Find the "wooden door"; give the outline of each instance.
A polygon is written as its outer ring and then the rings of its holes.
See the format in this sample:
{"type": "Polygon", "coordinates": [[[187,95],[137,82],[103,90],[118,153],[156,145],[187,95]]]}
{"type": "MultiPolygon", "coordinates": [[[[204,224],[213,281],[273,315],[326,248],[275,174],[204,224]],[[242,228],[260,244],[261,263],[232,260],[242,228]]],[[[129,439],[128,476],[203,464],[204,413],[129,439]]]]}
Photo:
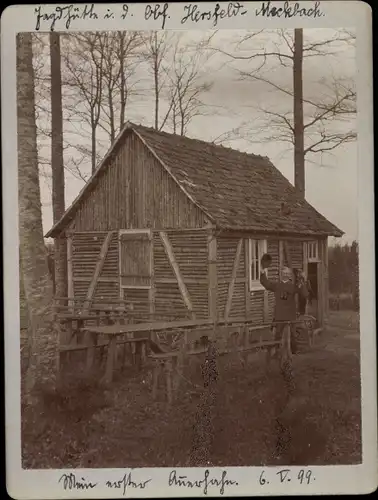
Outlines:
{"type": "Polygon", "coordinates": [[[119,264],[120,286],[120,297],[133,304],[133,309],[146,312],[149,311],[149,294],[152,284],[152,244],[151,233],[147,230],[126,230],[120,231],[119,238],[119,264]]]}

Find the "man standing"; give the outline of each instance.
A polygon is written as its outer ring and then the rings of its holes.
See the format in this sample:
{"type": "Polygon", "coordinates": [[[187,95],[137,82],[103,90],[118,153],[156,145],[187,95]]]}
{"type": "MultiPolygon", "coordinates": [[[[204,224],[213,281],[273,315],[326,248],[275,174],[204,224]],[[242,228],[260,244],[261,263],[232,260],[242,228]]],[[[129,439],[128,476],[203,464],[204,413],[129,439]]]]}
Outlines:
{"type": "Polygon", "coordinates": [[[294,281],[292,271],[287,267],[283,267],[281,271],[281,279],[278,281],[269,280],[267,276],[267,262],[266,258],[261,261],[262,270],[260,276],[260,282],[266,290],[274,292],[275,298],[274,323],[276,322],[275,340],[281,340],[286,327],[290,328],[290,336],[293,352],[296,350],[294,331],[295,327],[289,323],[295,321],[297,316],[296,297],[297,293],[301,297],[307,298],[308,292],[303,282],[294,281]]]}
{"type": "Polygon", "coordinates": [[[305,275],[303,271],[299,269],[294,269],[295,281],[298,288],[302,288],[302,290],[306,290],[306,294],[302,292],[298,294],[298,316],[302,316],[306,314],[307,304],[309,303],[311,306],[312,291],[310,282],[307,280],[305,275]]]}
{"type": "MultiPolygon", "coordinates": [[[[277,281],[269,280],[267,276],[267,269],[271,263],[271,257],[267,254],[262,257],[261,264],[262,271],[260,275],[260,281],[264,288],[275,294],[275,300],[274,321],[276,322],[275,339],[281,341],[286,328],[289,329],[286,339],[290,346],[290,339],[293,344],[293,352],[295,352],[295,324],[290,323],[296,320],[297,312],[297,305],[296,296],[307,297],[308,292],[302,280],[295,279],[291,270],[287,267],[282,267],[280,279],[277,281]]],[[[276,438],[275,453],[277,460],[281,460],[287,453],[290,447],[292,437],[290,427],[284,417],[284,413],[295,391],[295,382],[291,364],[289,359],[281,357],[281,372],[286,389],[283,401],[279,398],[276,403],[276,407],[275,434],[276,438]]],[[[291,354],[290,347],[285,353],[291,354]]]]}

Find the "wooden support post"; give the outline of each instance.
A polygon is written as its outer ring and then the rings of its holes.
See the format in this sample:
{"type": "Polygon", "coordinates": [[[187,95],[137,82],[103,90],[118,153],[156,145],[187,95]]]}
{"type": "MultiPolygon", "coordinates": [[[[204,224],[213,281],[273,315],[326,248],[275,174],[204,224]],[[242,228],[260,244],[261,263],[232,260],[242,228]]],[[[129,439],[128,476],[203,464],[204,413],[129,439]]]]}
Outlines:
{"type": "Polygon", "coordinates": [[[251,307],[251,298],[249,282],[250,270],[249,268],[251,264],[249,260],[249,240],[245,238],[244,242],[245,260],[245,301],[246,317],[247,321],[250,317],[251,307]]]}
{"type": "Polygon", "coordinates": [[[285,261],[284,260],[284,248],[283,241],[281,240],[279,240],[279,274],[280,274],[282,269],[284,266],[285,261]]]}
{"type": "Polygon", "coordinates": [[[243,241],[244,240],[240,239],[237,245],[236,252],[233,264],[231,279],[229,284],[227,300],[225,309],[225,313],[224,317],[227,322],[231,309],[232,301],[235,284],[238,268],[239,268],[240,258],[243,246],[243,241]]]}
{"type": "Polygon", "coordinates": [[[91,301],[93,297],[97,282],[102,270],[110,244],[113,234],[110,230],[107,234],[102,245],[100,253],[91,282],[90,283],[83,309],[85,315],[88,311],[91,301]]]}
{"type": "Polygon", "coordinates": [[[328,262],[328,238],[324,238],[326,239],[322,242],[323,250],[322,254],[323,280],[323,298],[324,308],[323,319],[323,323],[322,327],[325,328],[328,326],[329,316],[329,285],[328,262]]]}
{"type": "Polygon", "coordinates": [[[248,325],[244,325],[244,348],[247,350],[250,344],[249,340],[250,336],[249,333],[249,329],[248,325]]]}
{"type": "Polygon", "coordinates": [[[183,372],[183,368],[184,354],[183,352],[179,354],[174,362],[175,366],[173,366],[173,392],[176,393],[179,389],[181,383],[183,372]]]}
{"type": "Polygon", "coordinates": [[[209,230],[207,239],[208,245],[208,286],[209,308],[209,317],[213,320],[214,324],[214,330],[218,319],[218,302],[217,297],[218,293],[217,278],[217,240],[213,230],[209,230]]]}
{"type": "Polygon", "coordinates": [[[135,354],[136,366],[138,370],[140,370],[142,366],[143,362],[143,357],[144,343],[142,342],[135,342],[135,354]]]}
{"type": "Polygon", "coordinates": [[[69,309],[72,314],[73,308],[74,304],[73,300],[74,294],[73,270],[73,244],[72,237],[70,234],[67,238],[67,282],[68,288],[67,290],[69,299],[68,302],[69,309]]]}
{"type": "Polygon", "coordinates": [[[117,340],[116,336],[112,336],[109,340],[108,348],[108,352],[106,366],[106,371],[103,380],[106,383],[110,383],[113,379],[114,366],[115,354],[117,346],[117,340]]]}
{"type": "Polygon", "coordinates": [[[287,264],[290,269],[292,269],[292,261],[291,257],[290,248],[288,241],[284,240],[283,245],[284,252],[286,259],[287,264]]]}
{"type": "Polygon", "coordinates": [[[153,374],[152,391],[152,396],[155,401],[157,398],[158,386],[162,365],[160,360],[155,360],[155,362],[153,370],[153,374]]]}
{"type": "MultiPolygon", "coordinates": [[[[154,321],[155,317],[154,318],[155,312],[155,297],[156,293],[155,284],[154,261],[154,247],[153,232],[151,231],[149,236],[150,240],[150,280],[149,299],[149,303],[150,321],[154,321]]],[[[156,334],[153,333],[152,336],[154,341],[156,341],[156,334]]]]}
{"type": "Polygon", "coordinates": [[[161,231],[159,234],[161,239],[167,256],[177,281],[182,297],[186,307],[191,313],[192,318],[195,319],[192,302],[188,291],[183,279],[178,265],[175,257],[173,249],[166,232],[161,231]]]}
{"type": "Polygon", "coordinates": [[[325,249],[324,240],[318,240],[318,247],[319,259],[320,261],[317,267],[318,273],[317,271],[318,285],[318,319],[320,327],[324,329],[325,319],[325,297],[329,295],[326,290],[325,268],[325,255],[326,251],[325,249]]]}
{"type": "Polygon", "coordinates": [[[88,346],[87,352],[86,367],[87,374],[89,374],[93,366],[95,355],[95,341],[94,336],[95,335],[90,332],[85,332],[87,333],[86,338],[86,342],[88,346]]]}
{"type": "MultiPolygon", "coordinates": [[[[68,300],[67,304],[69,308],[68,310],[72,315],[74,311],[74,304],[73,300],[74,294],[73,269],[73,253],[72,236],[69,235],[66,240],[67,242],[67,290],[68,300]]],[[[72,338],[73,331],[71,322],[66,322],[64,327],[60,329],[61,334],[60,335],[61,339],[60,340],[63,345],[69,344],[72,338]]],[[[69,360],[69,354],[67,354],[67,360],[69,360]]]]}
{"type": "Polygon", "coordinates": [[[303,270],[305,274],[306,278],[308,275],[308,249],[307,242],[303,242],[303,270]]]}

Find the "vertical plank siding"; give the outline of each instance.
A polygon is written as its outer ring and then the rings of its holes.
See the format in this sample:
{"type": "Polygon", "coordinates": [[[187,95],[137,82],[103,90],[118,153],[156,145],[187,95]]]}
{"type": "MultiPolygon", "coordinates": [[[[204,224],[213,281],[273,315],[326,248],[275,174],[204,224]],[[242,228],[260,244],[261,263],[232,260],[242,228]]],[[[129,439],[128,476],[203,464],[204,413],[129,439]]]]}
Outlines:
{"type": "MultiPolygon", "coordinates": [[[[208,278],[209,272],[207,230],[167,230],[167,235],[183,280],[189,295],[196,318],[206,318],[210,315],[209,300],[209,287],[208,278]]],[[[184,301],[174,273],[158,231],[152,231],[153,251],[152,257],[154,281],[155,319],[170,319],[173,311],[177,317],[188,317],[188,309],[184,301]]],[[[73,232],[72,239],[72,255],[73,291],[76,298],[84,299],[87,295],[101,248],[108,233],[104,231],[73,232]]],[[[219,318],[225,318],[227,298],[229,293],[237,247],[241,238],[217,237],[217,301],[219,318]]],[[[120,298],[119,275],[119,259],[118,234],[114,232],[93,296],[96,301],[120,298]]],[[[237,268],[229,314],[229,319],[247,317],[246,298],[246,290],[248,275],[247,247],[243,241],[237,268]]],[[[273,320],[274,294],[268,292],[268,316],[264,315],[264,290],[249,291],[249,319],[257,324],[273,320]]],[[[134,309],[141,314],[151,312],[149,303],[150,289],[123,289],[123,299],[134,302],[134,309]]],[[[268,252],[272,257],[272,264],[269,270],[269,277],[274,280],[279,278],[279,239],[268,239],[268,252]]],[[[289,241],[294,266],[303,267],[303,241],[289,241]]],[[[326,266],[323,278],[327,281],[326,266]]]]}
{"type": "Polygon", "coordinates": [[[114,154],[110,164],[99,177],[91,192],[82,202],[69,228],[79,231],[87,231],[94,230],[101,231],[123,229],[148,228],[192,228],[203,227],[206,223],[204,213],[190,201],[156,159],[144,146],[137,136],[130,134],[114,154]]]}
{"type": "Polygon", "coordinates": [[[324,306],[323,319],[324,325],[327,326],[329,318],[329,281],[328,258],[328,237],[322,241],[322,245],[323,249],[322,255],[323,277],[323,308],[324,306]]]}
{"type": "MultiPolygon", "coordinates": [[[[268,240],[267,247],[268,252],[272,258],[272,263],[269,269],[269,278],[274,280],[278,280],[280,271],[279,266],[280,268],[279,257],[279,240],[271,239],[273,240],[268,240]]],[[[268,291],[268,322],[273,320],[274,309],[275,303],[274,293],[268,291]]]]}
{"type": "MultiPolygon", "coordinates": [[[[95,271],[96,264],[103,244],[108,233],[106,232],[77,232],[72,235],[72,263],[73,285],[74,297],[78,299],[84,299],[87,295],[88,290],[95,271]]],[[[118,257],[118,238],[117,233],[114,233],[111,240],[99,278],[94,291],[93,298],[96,300],[115,299],[119,299],[118,257]]]]}
{"type": "MultiPolygon", "coordinates": [[[[231,319],[237,317],[247,317],[257,324],[273,320],[274,307],[275,303],[274,294],[263,290],[258,290],[250,291],[247,298],[249,305],[249,310],[247,315],[246,298],[246,287],[248,287],[248,268],[247,245],[243,245],[243,250],[240,257],[240,263],[238,268],[237,277],[232,298],[232,302],[229,317],[231,319]],[[264,293],[267,293],[267,318],[264,317],[264,293]]],[[[218,241],[217,272],[218,274],[218,298],[219,314],[222,319],[225,314],[229,285],[231,281],[232,273],[232,268],[239,238],[225,237],[219,236],[218,241]]],[[[280,266],[279,248],[280,244],[278,239],[269,239],[267,241],[267,250],[272,258],[272,264],[269,270],[269,278],[275,280],[279,280],[280,266]]],[[[287,243],[291,252],[292,264],[294,267],[303,268],[303,242],[299,240],[292,240],[287,243]]],[[[282,265],[287,265],[286,259],[284,254],[282,265]]]]}
{"type": "MultiPolygon", "coordinates": [[[[229,285],[231,281],[233,265],[238,243],[238,238],[220,237],[217,238],[217,269],[218,291],[218,313],[220,318],[225,318],[227,300],[229,285]]],[[[233,296],[230,313],[230,319],[235,316],[234,311],[241,308],[237,298],[235,301],[233,296]]],[[[242,266],[244,263],[245,255],[245,251],[243,251],[240,257],[239,268],[238,267],[237,277],[240,277],[239,269],[242,269],[242,278],[246,279],[242,266]]],[[[245,303],[244,292],[242,293],[243,308],[245,311],[245,303]]],[[[237,284],[235,283],[234,295],[236,291],[237,284]]]]}
{"type": "MultiPolygon", "coordinates": [[[[228,292],[232,277],[233,265],[235,258],[237,248],[240,238],[225,237],[219,236],[218,241],[217,268],[218,284],[218,298],[219,316],[225,318],[228,292]]],[[[247,247],[243,241],[239,262],[236,275],[236,279],[233,290],[229,319],[238,318],[247,316],[246,292],[246,280],[248,280],[248,268],[247,247]]],[[[259,290],[253,292],[249,292],[249,311],[248,318],[257,323],[263,323],[263,300],[264,292],[259,290]]]]}
{"type": "MultiPolygon", "coordinates": [[[[292,267],[295,268],[303,269],[303,242],[300,240],[292,240],[287,242],[290,253],[292,267]]],[[[289,264],[287,260],[285,252],[283,252],[283,264],[284,266],[288,266],[289,264]]]]}
{"type": "MultiPolygon", "coordinates": [[[[207,251],[207,237],[206,230],[197,230],[195,231],[167,231],[167,236],[173,251],[181,276],[189,295],[196,318],[205,318],[209,316],[207,276],[208,272],[207,251]]],[[[188,315],[188,310],[183,300],[178,283],[158,232],[153,232],[154,252],[153,260],[154,264],[155,294],[155,308],[156,316],[163,319],[165,314],[169,310],[183,316],[188,315]]]]}

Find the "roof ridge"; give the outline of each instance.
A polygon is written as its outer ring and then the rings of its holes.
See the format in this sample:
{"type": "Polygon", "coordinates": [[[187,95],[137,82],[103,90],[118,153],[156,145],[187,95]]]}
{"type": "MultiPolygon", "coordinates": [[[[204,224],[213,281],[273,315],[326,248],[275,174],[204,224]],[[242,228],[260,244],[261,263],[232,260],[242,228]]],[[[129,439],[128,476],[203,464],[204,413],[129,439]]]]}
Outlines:
{"type": "Polygon", "coordinates": [[[177,134],[177,133],[158,130],[153,127],[148,127],[145,125],[128,122],[132,128],[134,127],[142,129],[155,134],[158,134],[170,137],[175,137],[185,141],[194,141],[201,144],[219,149],[226,150],[243,155],[257,159],[267,160],[270,161],[268,156],[259,155],[245,151],[244,151],[212,142],[207,141],[194,137],[190,137],[186,135],[177,134]]]}
{"type": "Polygon", "coordinates": [[[96,181],[105,171],[115,152],[128,134],[135,134],[152,153],[188,198],[212,221],[219,227],[242,227],[257,231],[292,231],[300,233],[328,234],[339,235],[344,234],[296,191],[295,187],[267,156],[258,155],[195,138],[159,130],[129,121],[125,123],[95,172],[68,209],[45,236],[49,237],[71,220],[86,193],[96,186],[96,181]],[[292,206],[293,212],[291,216],[278,215],[282,200],[292,206]]]}

